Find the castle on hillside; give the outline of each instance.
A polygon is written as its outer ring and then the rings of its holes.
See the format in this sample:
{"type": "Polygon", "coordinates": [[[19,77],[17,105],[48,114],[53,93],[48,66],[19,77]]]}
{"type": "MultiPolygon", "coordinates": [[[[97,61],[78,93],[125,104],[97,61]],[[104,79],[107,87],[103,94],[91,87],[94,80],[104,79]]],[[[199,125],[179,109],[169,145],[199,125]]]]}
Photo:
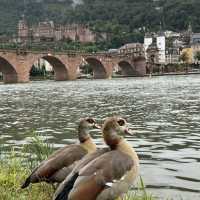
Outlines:
{"type": "Polygon", "coordinates": [[[21,43],[29,41],[36,42],[45,42],[59,41],[67,39],[74,41],[79,41],[82,43],[95,42],[101,40],[106,40],[107,36],[105,33],[97,34],[91,31],[88,26],[76,24],[60,25],[55,25],[53,21],[46,21],[40,22],[36,25],[29,27],[27,22],[23,16],[23,19],[19,21],[18,26],[18,42],[22,42],[21,43]]]}

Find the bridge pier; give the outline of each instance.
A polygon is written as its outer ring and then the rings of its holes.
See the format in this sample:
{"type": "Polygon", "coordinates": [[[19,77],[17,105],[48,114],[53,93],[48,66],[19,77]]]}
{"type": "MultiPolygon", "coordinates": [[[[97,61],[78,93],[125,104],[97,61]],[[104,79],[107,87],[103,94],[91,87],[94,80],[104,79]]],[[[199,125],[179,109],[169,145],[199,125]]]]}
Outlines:
{"type": "Polygon", "coordinates": [[[134,63],[135,69],[137,73],[137,76],[145,76],[147,72],[146,67],[146,59],[144,57],[141,56],[137,57],[135,60],[134,58],[134,63]]]}
{"type": "Polygon", "coordinates": [[[18,79],[17,74],[9,73],[3,73],[3,82],[6,84],[14,83],[18,83],[18,79]]]}
{"type": "Polygon", "coordinates": [[[93,78],[96,79],[109,79],[112,77],[110,75],[106,73],[101,71],[102,70],[95,70],[93,73],[93,78]]]}
{"type": "Polygon", "coordinates": [[[103,78],[107,79],[111,79],[112,77],[113,70],[114,66],[114,64],[110,58],[107,58],[107,59],[103,61],[103,65],[105,66],[106,70],[106,76],[103,78]]]}

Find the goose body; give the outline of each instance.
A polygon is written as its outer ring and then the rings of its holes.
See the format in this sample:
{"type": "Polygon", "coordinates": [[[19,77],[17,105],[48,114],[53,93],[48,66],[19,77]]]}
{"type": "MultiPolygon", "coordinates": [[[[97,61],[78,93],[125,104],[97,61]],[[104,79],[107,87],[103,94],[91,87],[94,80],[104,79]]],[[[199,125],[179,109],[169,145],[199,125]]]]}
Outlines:
{"type": "Polygon", "coordinates": [[[89,127],[95,125],[95,124],[94,120],[86,118],[86,119],[81,120],[78,130],[78,135],[80,143],[76,144],[68,145],[58,150],[54,153],[46,160],[42,162],[39,166],[35,168],[31,174],[26,180],[24,184],[22,185],[22,189],[27,187],[31,184],[29,183],[47,182],[49,183],[62,182],[69,173],[71,172],[75,165],[75,163],[89,153],[96,151],[96,146],[91,137],[89,133],[89,127]]]}
{"type": "MultiPolygon", "coordinates": [[[[128,129],[124,127],[126,123],[122,118],[118,119],[117,117],[113,117],[106,120],[104,124],[103,131],[104,140],[110,149],[103,153],[98,156],[94,157],[89,162],[85,162],[81,167],[81,164],[78,165],[77,169],[71,176],[67,177],[61,187],[56,193],[54,200],[109,200],[113,200],[117,198],[126,193],[138,175],[139,167],[139,160],[137,154],[134,150],[128,143],[126,140],[118,135],[120,133],[128,133],[128,129]]],[[[85,157],[83,160],[87,159],[85,157]]]]}
{"type": "Polygon", "coordinates": [[[93,160],[110,151],[110,148],[101,148],[103,149],[98,149],[94,152],[85,156],[84,158],[77,163],[75,164],[74,168],[71,172],[66,178],[59,186],[57,189],[53,199],[55,200],[60,199],[66,199],[66,194],[68,187],[70,184],[71,180],[73,180],[77,175],[81,169],[93,160]]]}

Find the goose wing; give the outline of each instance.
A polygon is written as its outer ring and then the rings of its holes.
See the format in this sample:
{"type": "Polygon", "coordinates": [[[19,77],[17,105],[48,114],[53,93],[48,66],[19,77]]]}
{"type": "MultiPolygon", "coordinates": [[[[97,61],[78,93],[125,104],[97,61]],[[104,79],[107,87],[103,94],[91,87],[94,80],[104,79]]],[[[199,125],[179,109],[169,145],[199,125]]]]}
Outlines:
{"type": "Polygon", "coordinates": [[[106,153],[110,151],[110,148],[101,148],[103,149],[98,149],[98,150],[90,154],[87,154],[84,158],[77,162],[73,170],[59,186],[54,195],[54,200],[59,200],[66,199],[66,197],[72,188],[71,187],[71,182],[75,183],[74,182],[75,180],[77,180],[73,178],[78,176],[77,175],[81,169],[93,160],[106,153]],[[73,179],[74,181],[72,181],[73,179]]]}
{"type": "Polygon", "coordinates": [[[42,181],[47,181],[47,182],[51,181],[51,177],[60,170],[71,165],[72,164],[76,161],[81,159],[83,156],[87,154],[87,152],[84,148],[79,145],[70,145],[60,149],[53,154],[46,160],[41,163],[32,173],[27,179],[22,187],[23,188],[27,187],[30,183],[36,183],[42,181]]]}
{"type": "Polygon", "coordinates": [[[69,199],[72,200],[79,200],[81,196],[81,200],[96,200],[97,197],[109,184],[121,179],[124,176],[131,170],[134,165],[134,162],[132,158],[126,154],[121,152],[117,150],[113,151],[111,151],[102,155],[91,162],[80,170],[77,178],[69,195],[69,199]]]}

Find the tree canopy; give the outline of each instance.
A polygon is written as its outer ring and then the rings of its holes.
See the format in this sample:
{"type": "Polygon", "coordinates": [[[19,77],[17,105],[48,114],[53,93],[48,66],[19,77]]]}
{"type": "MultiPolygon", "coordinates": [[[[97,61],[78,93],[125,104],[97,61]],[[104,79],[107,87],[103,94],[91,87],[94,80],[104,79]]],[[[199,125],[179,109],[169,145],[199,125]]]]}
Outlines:
{"type": "Polygon", "coordinates": [[[156,31],[160,29],[167,30],[181,31],[187,28],[189,23],[192,24],[193,29],[197,32],[200,31],[200,0],[121,0],[19,0],[0,0],[0,21],[1,29],[0,34],[5,34],[7,35],[16,34],[17,23],[23,14],[25,14],[29,24],[34,24],[42,20],[52,20],[59,24],[74,23],[88,24],[95,32],[107,32],[110,36],[111,43],[115,44],[113,48],[128,42],[141,42],[145,31],[156,31]]]}

